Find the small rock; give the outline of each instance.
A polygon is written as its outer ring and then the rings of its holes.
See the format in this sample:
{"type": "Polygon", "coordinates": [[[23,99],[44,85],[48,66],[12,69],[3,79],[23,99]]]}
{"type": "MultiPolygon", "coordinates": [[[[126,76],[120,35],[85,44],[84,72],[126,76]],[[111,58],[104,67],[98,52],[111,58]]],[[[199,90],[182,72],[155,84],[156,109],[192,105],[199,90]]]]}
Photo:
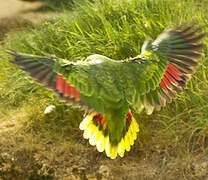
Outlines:
{"type": "Polygon", "coordinates": [[[54,105],[51,105],[47,107],[46,108],[44,112],[44,114],[48,114],[52,112],[55,107],[54,105]]]}
{"type": "Polygon", "coordinates": [[[208,176],[208,162],[204,161],[206,162],[202,162],[195,164],[195,175],[199,177],[208,176]]]}
{"type": "Polygon", "coordinates": [[[5,152],[4,152],[0,154],[0,158],[1,157],[5,160],[14,160],[14,157],[11,155],[5,152]]]}
{"type": "Polygon", "coordinates": [[[105,166],[106,165],[101,165],[98,171],[99,175],[99,177],[100,175],[102,179],[106,179],[104,178],[108,179],[110,176],[110,171],[109,167],[105,166]]]}

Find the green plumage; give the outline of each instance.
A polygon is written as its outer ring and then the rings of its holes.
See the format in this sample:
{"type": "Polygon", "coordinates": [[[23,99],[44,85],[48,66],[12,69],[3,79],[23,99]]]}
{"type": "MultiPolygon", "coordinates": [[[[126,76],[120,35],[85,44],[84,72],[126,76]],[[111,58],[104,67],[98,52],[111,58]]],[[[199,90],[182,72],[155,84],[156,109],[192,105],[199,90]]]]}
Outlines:
{"type": "MultiPolygon", "coordinates": [[[[50,88],[57,90],[57,74],[61,75],[68,84],[76,88],[80,95],[78,99],[74,98],[73,103],[87,108],[105,116],[105,120],[106,128],[103,132],[104,136],[108,135],[111,146],[117,146],[125,134],[128,122],[126,118],[130,108],[139,112],[144,108],[149,115],[154,109],[159,110],[174,98],[176,97],[176,93],[181,91],[187,82],[189,75],[193,74],[194,68],[198,63],[195,61],[202,55],[198,52],[203,48],[203,44],[199,44],[198,41],[203,38],[206,34],[198,34],[199,29],[193,29],[192,26],[179,26],[165,31],[154,41],[150,39],[145,42],[143,46],[141,55],[127,60],[113,60],[104,56],[98,55],[89,56],[85,61],[76,62],[76,63],[57,58],[43,57],[10,52],[15,58],[14,63],[19,65],[26,71],[30,72],[33,77],[37,78],[40,82],[44,83],[50,88]]],[[[72,100],[62,94],[66,101],[72,100]]],[[[60,94],[64,92],[59,92],[60,94]]]]}

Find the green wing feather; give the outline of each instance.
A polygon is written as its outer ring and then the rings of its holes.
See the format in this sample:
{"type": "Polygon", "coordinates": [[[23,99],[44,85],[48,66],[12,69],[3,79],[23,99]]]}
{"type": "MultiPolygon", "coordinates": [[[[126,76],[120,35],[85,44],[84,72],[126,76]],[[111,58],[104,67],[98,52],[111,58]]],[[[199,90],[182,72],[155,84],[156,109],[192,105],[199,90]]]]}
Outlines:
{"type": "MultiPolygon", "coordinates": [[[[95,132],[101,134],[103,138],[100,143],[104,145],[107,156],[115,158],[120,150],[120,156],[123,156],[125,150],[130,150],[130,146],[133,145],[136,136],[135,135],[138,130],[138,125],[130,125],[135,120],[126,120],[129,111],[129,107],[124,95],[123,82],[121,77],[123,77],[121,70],[124,64],[120,61],[115,61],[100,55],[95,55],[88,57],[86,61],[81,61],[76,63],[57,58],[44,57],[10,52],[16,59],[12,63],[19,65],[24,70],[30,73],[31,76],[35,78],[40,82],[53,89],[66,101],[79,106],[87,108],[95,112],[104,118],[104,122],[100,123],[99,120],[94,121],[87,126],[84,133],[86,138],[93,137],[96,137],[95,132]],[[73,92],[68,93],[68,89],[73,92]]],[[[92,122],[94,115],[88,115],[92,122]]]]}
{"type": "Polygon", "coordinates": [[[198,64],[197,60],[203,55],[200,52],[205,45],[199,42],[202,38],[206,36],[206,33],[200,33],[201,28],[195,28],[192,23],[191,25],[184,25],[169,29],[166,30],[155,40],[148,39],[144,44],[142,48],[142,54],[128,61],[136,66],[140,66],[139,69],[144,69],[149,76],[148,78],[142,73],[143,78],[134,71],[130,70],[127,72],[132,74],[128,76],[134,76],[135,80],[127,84],[127,86],[132,87],[132,91],[127,90],[126,94],[127,94],[128,99],[127,99],[132,108],[141,110],[144,107],[147,113],[147,114],[151,114],[154,109],[159,110],[164,106],[165,106],[166,102],[171,103],[172,99],[176,98],[176,94],[181,92],[186,85],[191,76],[195,72],[195,68],[198,64]],[[157,67],[152,70],[150,67],[149,69],[143,66],[151,66],[153,65],[157,67]],[[143,59],[142,64],[138,63],[143,59]],[[136,85],[133,87],[132,82],[136,85]],[[148,64],[147,61],[152,63],[148,64]]]}
{"type": "Polygon", "coordinates": [[[116,61],[101,55],[94,55],[90,56],[84,61],[74,63],[63,59],[30,55],[18,53],[8,52],[16,58],[13,63],[18,65],[24,70],[30,73],[30,75],[48,87],[54,90],[66,101],[94,112],[86,116],[79,128],[84,131],[84,137],[90,140],[90,143],[97,146],[98,151],[106,151],[107,156],[114,158],[119,154],[122,158],[125,151],[129,151],[131,146],[136,138],[136,132],[138,132],[138,126],[130,112],[129,108],[132,108],[139,112],[144,108],[148,114],[152,113],[154,109],[159,110],[168,102],[170,102],[176,97],[176,93],[180,93],[186,85],[191,76],[194,72],[194,68],[199,64],[195,61],[201,57],[200,51],[205,45],[198,43],[205,35],[204,33],[199,33],[201,28],[195,29],[191,26],[182,26],[166,30],[154,41],[150,39],[145,42],[142,48],[142,54],[134,58],[128,60],[116,61]]]}
{"type": "MultiPolygon", "coordinates": [[[[65,81],[70,85],[78,89],[81,95],[80,100],[81,102],[86,104],[90,108],[95,110],[100,113],[104,113],[104,109],[109,109],[117,103],[123,99],[123,95],[121,92],[121,85],[119,84],[119,80],[116,73],[118,70],[117,62],[110,59],[106,57],[98,55],[93,55],[92,58],[90,57],[84,62],[81,61],[76,63],[67,61],[63,59],[51,57],[46,57],[31,55],[20,53],[8,52],[15,57],[15,60],[11,62],[20,66],[22,70],[29,72],[32,77],[36,78],[39,82],[44,84],[48,87],[57,91],[56,82],[57,84],[57,76],[58,74],[62,75],[65,81]],[[90,61],[95,59],[96,57],[96,62],[90,61]]],[[[58,93],[62,96],[64,94],[58,93]]],[[[67,98],[64,99],[67,100],[67,98]]]]}

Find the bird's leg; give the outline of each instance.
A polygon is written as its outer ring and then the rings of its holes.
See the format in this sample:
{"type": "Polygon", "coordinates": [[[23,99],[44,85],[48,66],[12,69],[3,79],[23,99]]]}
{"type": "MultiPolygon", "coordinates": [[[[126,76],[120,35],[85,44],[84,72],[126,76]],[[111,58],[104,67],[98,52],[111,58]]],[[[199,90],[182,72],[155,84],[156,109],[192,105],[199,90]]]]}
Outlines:
{"type": "Polygon", "coordinates": [[[135,57],[128,60],[129,63],[139,63],[140,64],[145,62],[145,60],[143,56],[139,55],[135,57]]]}

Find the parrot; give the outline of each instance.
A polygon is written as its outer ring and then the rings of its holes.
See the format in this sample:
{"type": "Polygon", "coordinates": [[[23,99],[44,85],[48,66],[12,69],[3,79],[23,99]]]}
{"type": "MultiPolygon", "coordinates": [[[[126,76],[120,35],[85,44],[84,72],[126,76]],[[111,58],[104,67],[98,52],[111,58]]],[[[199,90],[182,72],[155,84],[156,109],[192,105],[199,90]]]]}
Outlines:
{"type": "Polygon", "coordinates": [[[132,112],[140,113],[144,111],[150,116],[154,110],[158,111],[168,103],[170,103],[176,98],[178,93],[182,93],[191,77],[195,72],[198,65],[198,60],[203,55],[202,51],[205,45],[201,40],[208,34],[202,31],[202,26],[190,23],[182,23],[171,27],[167,27],[155,40],[148,38],[144,41],[139,55],[121,60],[115,60],[99,54],[93,54],[82,60],[75,62],[48,55],[44,56],[20,53],[10,50],[6,51],[13,57],[9,61],[28,73],[40,83],[53,90],[67,103],[71,105],[76,106],[86,111],[86,112],[78,128],[83,131],[83,137],[89,140],[90,145],[95,146],[99,152],[105,152],[106,156],[114,160],[118,156],[123,157],[126,151],[129,151],[134,144],[139,132],[139,122],[135,118],[132,112]]]}

